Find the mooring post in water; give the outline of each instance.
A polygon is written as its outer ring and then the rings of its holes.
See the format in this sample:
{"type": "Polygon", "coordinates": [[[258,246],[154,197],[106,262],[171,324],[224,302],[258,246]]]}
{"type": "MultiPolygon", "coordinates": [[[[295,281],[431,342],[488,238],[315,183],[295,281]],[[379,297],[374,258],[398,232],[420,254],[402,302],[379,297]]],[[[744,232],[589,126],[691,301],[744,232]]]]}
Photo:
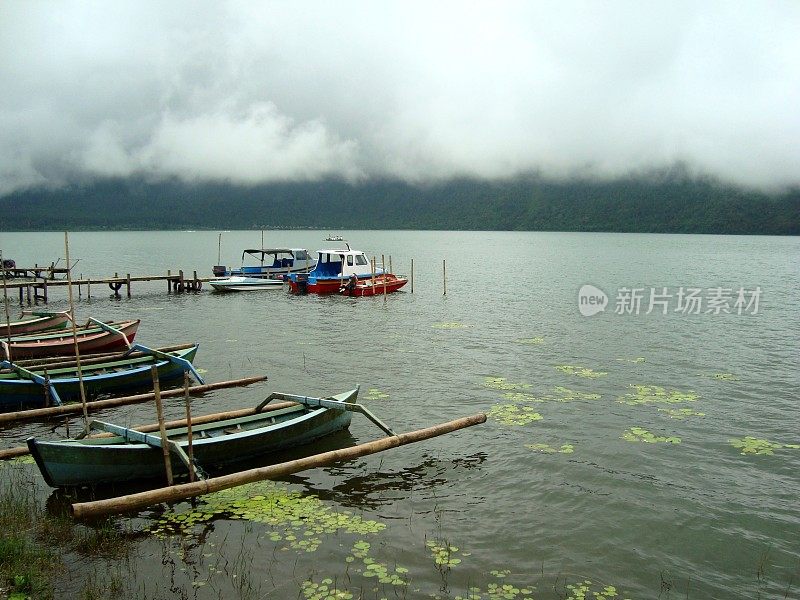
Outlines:
{"type": "Polygon", "coordinates": [[[385,259],[385,255],[382,254],[382,267],[383,275],[382,273],[383,283],[383,290],[384,300],[386,300],[387,289],[386,284],[386,278],[385,259]]]}
{"type": "Polygon", "coordinates": [[[171,487],[174,483],[170,458],[168,440],[167,438],[163,411],[163,407],[161,399],[158,369],[156,365],[152,365],[151,369],[154,391],[154,396],[161,439],[161,446],[165,464],[165,468],[167,483],[171,487]]]}
{"type": "Polygon", "coordinates": [[[447,291],[446,280],[446,259],[443,259],[443,295],[446,295],[447,291]]]}
{"type": "Polygon", "coordinates": [[[193,452],[193,444],[192,423],[190,401],[189,385],[190,381],[188,372],[184,372],[184,394],[186,414],[187,438],[187,453],[190,465],[189,472],[189,479],[192,483],[195,479],[195,469],[190,467],[194,465],[193,452]]]}
{"type": "Polygon", "coordinates": [[[130,298],[131,296],[131,277],[130,273],[128,273],[126,279],[127,297],[130,298]]]}
{"type": "Polygon", "coordinates": [[[67,280],[69,311],[69,318],[71,325],[73,339],[74,343],[75,363],[79,384],[79,389],[84,422],[85,433],[89,434],[89,424],[86,397],[85,389],[81,364],[81,360],[77,335],[72,288],[72,283],[69,248],[68,232],[65,231],[64,234],[67,271],[67,280]]]}
{"type": "Polygon", "coordinates": [[[350,447],[314,455],[304,458],[199,481],[102,500],[71,504],[70,509],[71,515],[77,519],[85,519],[137,510],[162,502],[174,502],[266,479],[275,479],[312,468],[320,467],[336,462],[354,459],[404,445],[428,439],[486,422],[486,414],[480,413],[475,415],[458,419],[427,428],[384,438],[350,447]]]}
{"type": "Polygon", "coordinates": [[[167,291],[169,295],[171,292],[172,281],[171,278],[171,270],[168,269],[167,274],[167,291]]]}

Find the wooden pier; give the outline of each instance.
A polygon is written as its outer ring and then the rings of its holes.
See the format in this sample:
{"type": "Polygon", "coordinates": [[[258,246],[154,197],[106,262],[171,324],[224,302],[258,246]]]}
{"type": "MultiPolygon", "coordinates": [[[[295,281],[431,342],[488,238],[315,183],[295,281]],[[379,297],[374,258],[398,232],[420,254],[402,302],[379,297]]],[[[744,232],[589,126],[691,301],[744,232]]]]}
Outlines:
{"type": "Polygon", "coordinates": [[[58,274],[66,276],[68,269],[65,267],[56,267],[54,262],[47,266],[40,266],[37,264],[32,267],[0,267],[0,271],[4,274],[6,279],[23,278],[30,278],[54,280],[58,274]]]}
{"type": "MultiPolygon", "coordinates": [[[[181,269],[174,274],[169,269],[166,275],[155,275],[133,276],[129,274],[121,276],[116,272],[113,277],[103,278],[80,278],[72,280],[72,285],[78,289],[78,298],[82,297],[83,290],[85,286],[87,298],[91,298],[92,286],[102,286],[107,285],[115,297],[122,297],[120,292],[124,286],[127,297],[131,297],[132,284],[142,282],[166,282],[167,293],[197,292],[202,290],[203,284],[218,279],[217,277],[198,277],[197,271],[193,271],[191,277],[187,277],[181,269]]],[[[50,288],[67,286],[68,282],[64,280],[59,280],[44,277],[23,281],[6,281],[5,286],[9,291],[14,288],[18,289],[19,301],[21,306],[27,302],[29,306],[39,301],[48,302],[48,293],[50,288]]],[[[50,268],[42,268],[43,272],[50,268]]]]}

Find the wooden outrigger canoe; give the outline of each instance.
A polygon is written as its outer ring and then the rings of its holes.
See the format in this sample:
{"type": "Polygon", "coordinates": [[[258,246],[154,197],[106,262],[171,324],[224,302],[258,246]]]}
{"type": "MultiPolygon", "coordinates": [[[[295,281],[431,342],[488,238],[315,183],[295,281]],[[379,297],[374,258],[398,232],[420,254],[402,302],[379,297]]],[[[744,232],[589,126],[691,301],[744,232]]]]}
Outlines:
{"type": "MultiPolygon", "coordinates": [[[[167,382],[181,378],[184,371],[189,370],[199,382],[204,382],[191,365],[198,348],[196,344],[184,346],[177,350],[165,352],[136,344],[128,351],[111,357],[88,360],[80,366],[85,392],[89,397],[125,392],[152,387],[151,367],[156,364],[160,381],[167,382]]],[[[51,363],[47,366],[35,365],[24,367],[8,361],[0,361],[0,412],[5,412],[38,408],[80,399],[80,384],[77,369],[74,363],[51,363]]]]}
{"type": "Polygon", "coordinates": [[[380,295],[386,293],[391,293],[398,290],[408,283],[408,279],[388,273],[376,275],[373,279],[360,279],[357,281],[349,281],[341,287],[340,294],[347,296],[354,296],[359,297],[380,295]]]}
{"type": "Polygon", "coordinates": [[[3,339],[0,333],[0,343],[5,358],[15,360],[23,358],[31,358],[75,355],[76,340],[80,354],[104,351],[128,347],[136,335],[140,320],[133,320],[105,323],[90,319],[86,324],[78,328],[74,337],[71,331],[42,332],[26,335],[13,336],[9,339],[3,339]]]}
{"type": "Polygon", "coordinates": [[[17,321],[7,322],[0,324],[0,337],[21,335],[61,329],[65,328],[69,320],[69,316],[67,312],[26,312],[22,314],[28,317],[17,321]]]}
{"type": "MultiPolygon", "coordinates": [[[[319,398],[276,393],[264,400],[251,415],[195,425],[192,429],[192,450],[195,464],[205,469],[223,466],[302,445],[350,427],[351,411],[361,412],[380,423],[368,410],[355,402],[358,393],[357,389],[327,398],[319,398]],[[290,400],[298,403],[273,410],[263,410],[267,403],[274,399],[290,400]]],[[[100,421],[94,420],[89,423],[92,428],[114,433],[114,437],[86,437],[81,439],[54,441],[42,441],[32,437],[27,440],[28,447],[48,485],[53,487],[74,486],[163,477],[165,469],[161,438],[158,434],[150,434],[100,421]]],[[[186,452],[188,446],[187,427],[166,430],[173,474],[187,474],[190,466],[186,452]]]]}

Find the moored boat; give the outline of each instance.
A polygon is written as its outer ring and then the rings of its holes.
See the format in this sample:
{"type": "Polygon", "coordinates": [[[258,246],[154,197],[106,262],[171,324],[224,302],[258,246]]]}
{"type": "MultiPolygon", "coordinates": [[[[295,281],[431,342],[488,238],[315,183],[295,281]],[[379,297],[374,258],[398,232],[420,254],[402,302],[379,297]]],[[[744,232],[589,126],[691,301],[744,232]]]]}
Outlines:
{"type": "MultiPolygon", "coordinates": [[[[367,283],[384,275],[384,271],[380,268],[373,269],[364,252],[351,249],[347,243],[347,249],[327,249],[319,250],[317,264],[314,270],[307,273],[297,273],[289,275],[289,282],[290,290],[294,293],[311,293],[322,294],[339,293],[343,288],[356,282],[367,287],[367,283]]],[[[387,274],[387,284],[390,276],[404,282],[396,286],[390,291],[395,291],[405,284],[404,278],[397,278],[393,275],[387,274]]],[[[384,292],[381,287],[380,293],[384,292]]]]}
{"type": "Polygon", "coordinates": [[[74,336],[72,330],[47,331],[24,335],[13,336],[9,339],[0,338],[0,356],[14,360],[25,358],[74,355],[76,339],[79,353],[100,352],[128,347],[135,337],[141,320],[132,320],[104,323],[91,319],[86,324],[77,328],[74,336]]]}
{"type": "Polygon", "coordinates": [[[263,248],[259,249],[245,249],[242,254],[242,265],[239,269],[218,265],[213,267],[213,274],[217,277],[227,277],[238,276],[254,278],[282,278],[291,273],[309,271],[315,267],[316,261],[311,257],[306,249],[296,248],[263,248]],[[255,262],[257,264],[246,264],[255,262]]]}
{"type": "MultiPolygon", "coordinates": [[[[87,397],[133,391],[152,387],[151,367],[155,365],[158,370],[159,379],[164,385],[182,377],[185,370],[190,370],[198,347],[195,343],[172,349],[151,349],[138,345],[134,346],[133,351],[110,356],[87,360],[81,364],[81,375],[87,397]]],[[[0,360],[0,412],[5,412],[44,407],[49,404],[56,405],[66,402],[80,400],[80,382],[75,361],[54,362],[38,365],[26,362],[24,366],[0,360]]],[[[195,374],[196,379],[203,380],[195,374]]]]}
{"type": "MultiPolygon", "coordinates": [[[[255,458],[304,444],[349,427],[352,407],[363,408],[356,404],[357,389],[325,399],[274,393],[268,398],[295,400],[298,404],[273,410],[264,410],[265,400],[250,415],[192,426],[192,453],[196,464],[207,469],[255,458]]],[[[92,428],[114,433],[115,437],[89,437],[77,440],[45,441],[29,437],[27,444],[47,484],[53,487],[74,486],[163,477],[165,469],[160,436],[144,433],[104,422],[91,421],[92,428]]],[[[173,474],[188,474],[186,449],[189,445],[187,427],[167,429],[173,474]]]]}
{"type": "Polygon", "coordinates": [[[213,289],[220,292],[257,291],[271,289],[282,289],[284,283],[283,279],[254,278],[252,277],[232,276],[227,278],[218,280],[213,280],[209,282],[213,289]]]}
{"type": "Polygon", "coordinates": [[[341,295],[359,297],[380,295],[386,293],[391,293],[398,290],[408,283],[408,279],[403,277],[399,277],[393,274],[382,274],[372,278],[348,281],[340,290],[341,295]]]}
{"type": "Polygon", "coordinates": [[[28,334],[65,328],[69,320],[69,316],[67,312],[41,312],[36,311],[23,313],[24,318],[16,321],[0,323],[0,337],[6,336],[10,333],[12,336],[28,334]]]}

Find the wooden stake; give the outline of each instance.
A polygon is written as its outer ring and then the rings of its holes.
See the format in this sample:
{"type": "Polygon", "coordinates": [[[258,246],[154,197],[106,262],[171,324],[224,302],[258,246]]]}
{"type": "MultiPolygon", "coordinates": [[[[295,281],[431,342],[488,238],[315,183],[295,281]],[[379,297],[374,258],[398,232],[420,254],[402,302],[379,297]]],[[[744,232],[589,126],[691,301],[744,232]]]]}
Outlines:
{"type": "Polygon", "coordinates": [[[446,295],[447,291],[446,280],[446,260],[443,259],[443,295],[446,295]]]}
{"type": "Polygon", "coordinates": [[[217,265],[221,265],[221,243],[222,233],[219,233],[218,240],[218,258],[217,265]]]}
{"type": "Polygon", "coordinates": [[[68,290],[69,312],[74,344],[76,363],[76,369],[78,376],[82,410],[84,419],[84,425],[86,433],[89,434],[89,428],[88,413],[86,405],[86,397],[82,371],[75,319],[74,307],[72,289],[71,267],[69,251],[68,232],[65,231],[64,235],[68,285],[67,283],[68,290]]]}
{"type": "Polygon", "coordinates": [[[12,336],[11,332],[10,315],[8,302],[6,278],[6,272],[3,261],[2,249],[0,252],[0,269],[2,269],[3,300],[4,302],[5,316],[7,325],[6,328],[6,332],[9,344],[12,336]]]}
{"type": "MultiPolygon", "coordinates": [[[[187,453],[190,465],[194,465],[193,454],[193,447],[192,424],[190,401],[189,385],[190,381],[188,372],[184,372],[184,394],[186,414],[187,440],[187,453]]],[[[191,483],[195,480],[195,469],[189,467],[189,479],[191,483]]]]}
{"type": "Polygon", "coordinates": [[[386,286],[386,279],[385,258],[383,254],[382,255],[382,267],[383,275],[382,273],[383,283],[383,290],[384,300],[386,300],[387,289],[386,286]]]}
{"type": "Polygon", "coordinates": [[[157,366],[153,365],[151,369],[154,391],[154,396],[161,439],[161,446],[165,464],[166,479],[169,486],[173,486],[174,482],[173,478],[169,448],[169,442],[166,433],[163,410],[160,391],[160,386],[157,366]]]}
{"type": "Polygon", "coordinates": [[[410,280],[411,290],[412,295],[414,291],[414,260],[412,257],[411,261],[410,280]]]}
{"type": "Polygon", "coordinates": [[[376,262],[376,258],[374,255],[372,258],[371,270],[372,272],[372,286],[374,289],[375,285],[375,280],[376,262]]]}
{"type": "Polygon", "coordinates": [[[103,500],[71,504],[70,511],[75,519],[85,519],[137,510],[162,502],[174,502],[265,479],[276,479],[308,469],[324,466],[336,462],[350,460],[400,446],[428,439],[485,422],[487,416],[481,413],[423,429],[388,437],[355,446],[314,455],[305,458],[235,473],[219,477],[103,500]]]}

